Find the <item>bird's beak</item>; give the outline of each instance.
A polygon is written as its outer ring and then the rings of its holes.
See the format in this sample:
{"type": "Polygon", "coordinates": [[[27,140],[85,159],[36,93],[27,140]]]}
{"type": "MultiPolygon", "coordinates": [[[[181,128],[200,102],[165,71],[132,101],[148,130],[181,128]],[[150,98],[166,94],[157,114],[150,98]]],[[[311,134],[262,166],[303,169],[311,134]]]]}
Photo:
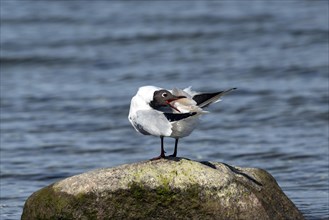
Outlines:
{"type": "Polygon", "coordinates": [[[176,107],[171,104],[171,102],[184,98],[187,98],[184,96],[174,96],[173,98],[166,101],[166,102],[168,105],[169,106],[175,110],[179,112],[180,112],[176,107]]]}

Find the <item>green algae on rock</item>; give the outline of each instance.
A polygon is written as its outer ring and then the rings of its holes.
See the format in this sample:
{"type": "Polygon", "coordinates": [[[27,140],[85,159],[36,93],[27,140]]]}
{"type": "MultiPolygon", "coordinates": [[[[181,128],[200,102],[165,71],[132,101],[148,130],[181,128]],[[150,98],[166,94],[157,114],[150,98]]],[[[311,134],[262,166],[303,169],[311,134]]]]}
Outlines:
{"type": "Polygon", "coordinates": [[[32,194],[25,203],[22,219],[162,219],[304,219],[301,213],[282,191],[272,176],[264,170],[253,168],[242,168],[216,162],[199,162],[181,158],[170,158],[153,161],[146,161],[133,164],[122,165],[114,168],[100,169],[71,177],[48,186],[32,194]]]}

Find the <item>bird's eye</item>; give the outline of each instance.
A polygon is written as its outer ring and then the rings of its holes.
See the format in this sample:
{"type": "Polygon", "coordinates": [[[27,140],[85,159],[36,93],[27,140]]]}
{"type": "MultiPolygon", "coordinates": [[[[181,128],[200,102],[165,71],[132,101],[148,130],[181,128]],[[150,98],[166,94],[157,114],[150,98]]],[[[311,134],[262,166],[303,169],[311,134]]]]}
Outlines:
{"type": "Polygon", "coordinates": [[[167,97],[169,95],[166,93],[162,93],[162,97],[167,97]]]}

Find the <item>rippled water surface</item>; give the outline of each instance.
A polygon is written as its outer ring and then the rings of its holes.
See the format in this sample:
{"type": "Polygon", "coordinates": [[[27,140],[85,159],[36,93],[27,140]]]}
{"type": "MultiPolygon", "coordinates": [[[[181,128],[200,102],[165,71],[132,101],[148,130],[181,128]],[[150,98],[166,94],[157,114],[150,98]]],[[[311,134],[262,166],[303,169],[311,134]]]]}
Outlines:
{"type": "MultiPolygon", "coordinates": [[[[200,126],[192,135],[181,140],[179,146],[179,155],[193,159],[219,161],[239,166],[264,168],[275,177],[281,187],[308,219],[329,219],[328,207],[328,1],[273,1],[231,2],[227,1],[189,2],[185,1],[155,2],[55,1],[12,1],[2,0],[1,7],[1,219],[19,219],[25,201],[30,194],[42,187],[64,178],[94,169],[145,160],[158,155],[160,150],[159,138],[140,135],[133,130],[127,119],[130,100],[139,86],[150,84],[167,88],[192,86],[198,91],[214,91],[236,87],[237,91],[226,96],[223,101],[208,108],[212,113],[205,116],[200,126]]],[[[171,152],[174,142],[166,138],[166,151],[171,152]]]]}

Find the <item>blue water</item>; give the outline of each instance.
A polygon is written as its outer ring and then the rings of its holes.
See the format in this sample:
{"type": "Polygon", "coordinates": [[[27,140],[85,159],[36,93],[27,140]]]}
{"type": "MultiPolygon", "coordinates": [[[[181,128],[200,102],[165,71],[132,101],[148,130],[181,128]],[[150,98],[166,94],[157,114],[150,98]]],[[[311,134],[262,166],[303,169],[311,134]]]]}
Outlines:
{"type": "MultiPolygon", "coordinates": [[[[239,89],[224,97],[223,101],[212,106],[208,110],[212,112],[204,117],[200,126],[190,136],[180,140],[178,155],[197,160],[219,161],[239,166],[264,168],[271,173],[288,196],[304,214],[307,219],[329,219],[328,196],[328,118],[328,1],[200,1],[196,2],[184,1],[155,2],[147,1],[112,2],[98,1],[17,1],[1,0],[1,202],[0,207],[1,219],[19,219],[25,201],[33,192],[58,180],[90,170],[149,159],[160,154],[160,138],[140,135],[134,131],[127,119],[130,100],[139,86],[151,84],[167,88],[192,86],[197,91],[216,91],[235,87],[239,89]]],[[[165,143],[167,152],[172,152],[174,140],[166,138],[165,143]]]]}

